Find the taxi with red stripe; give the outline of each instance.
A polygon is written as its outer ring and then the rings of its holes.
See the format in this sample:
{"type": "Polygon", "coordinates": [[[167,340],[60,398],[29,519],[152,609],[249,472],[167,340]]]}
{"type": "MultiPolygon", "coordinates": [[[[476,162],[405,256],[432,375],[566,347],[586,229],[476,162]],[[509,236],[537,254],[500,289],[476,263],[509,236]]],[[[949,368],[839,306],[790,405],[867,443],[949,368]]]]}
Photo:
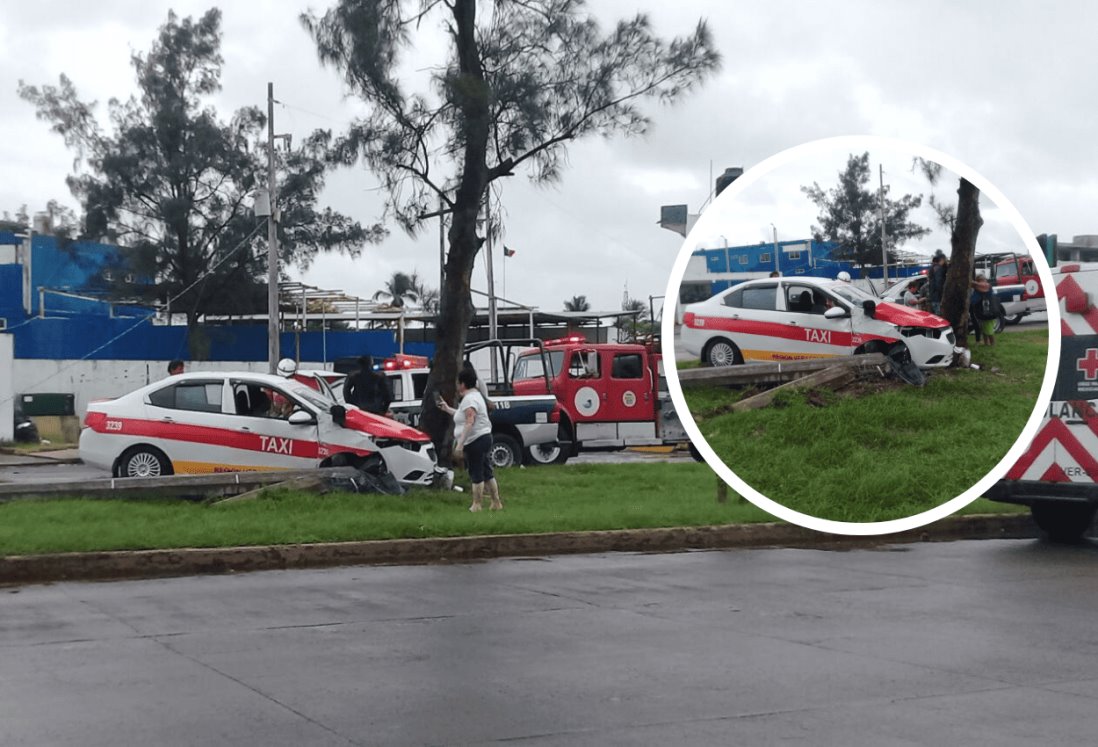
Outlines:
{"type": "Polygon", "coordinates": [[[406,485],[430,486],[436,477],[437,461],[434,448],[427,434],[393,420],[334,402],[322,393],[301,382],[278,376],[252,373],[194,372],[167,378],[116,399],[89,403],[80,438],[80,458],[87,464],[110,470],[114,476],[127,477],[296,469],[359,464],[378,453],[397,480],[406,485]]]}
{"type": "Polygon", "coordinates": [[[879,300],[848,282],[820,278],[794,277],[746,281],[708,299],[685,307],[681,335],[682,348],[712,366],[732,365],[749,361],[783,361],[841,356],[866,352],[906,353],[919,368],[947,367],[952,363],[955,336],[947,320],[930,313],[879,300]]]}

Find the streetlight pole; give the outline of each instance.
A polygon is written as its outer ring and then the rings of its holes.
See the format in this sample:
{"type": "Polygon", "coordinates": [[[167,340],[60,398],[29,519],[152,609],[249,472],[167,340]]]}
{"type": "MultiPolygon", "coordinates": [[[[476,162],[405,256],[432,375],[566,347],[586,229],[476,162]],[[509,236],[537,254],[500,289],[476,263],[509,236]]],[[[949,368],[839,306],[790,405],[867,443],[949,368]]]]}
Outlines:
{"type": "Polygon", "coordinates": [[[776,226],[772,223],[769,225],[771,225],[773,232],[774,269],[775,271],[780,277],[779,255],[779,251],[776,226]]]}
{"type": "Polygon", "coordinates": [[[268,339],[269,374],[275,374],[280,353],[279,344],[279,302],[278,280],[279,274],[276,205],[273,106],[273,82],[268,82],[267,92],[268,114],[268,141],[267,145],[268,165],[268,187],[270,215],[268,217],[268,339]]]}
{"type": "Polygon", "coordinates": [[[883,270],[883,283],[884,287],[888,288],[888,263],[884,200],[883,185],[883,165],[879,165],[880,181],[879,195],[881,230],[883,270]]]}

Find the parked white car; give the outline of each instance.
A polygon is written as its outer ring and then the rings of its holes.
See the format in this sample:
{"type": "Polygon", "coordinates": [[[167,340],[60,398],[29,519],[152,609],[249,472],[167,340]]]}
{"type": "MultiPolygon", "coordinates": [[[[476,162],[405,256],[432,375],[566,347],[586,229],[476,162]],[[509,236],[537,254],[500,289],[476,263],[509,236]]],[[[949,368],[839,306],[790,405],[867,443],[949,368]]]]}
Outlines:
{"type": "Polygon", "coordinates": [[[114,476],[127,477],[311,468],[321,466],[353,465],[378,452],[389,470],[402,484],[428,486],[433,482],[437,468],[436,452],[427,435],[407,425],[354,408],[336,405],[327,397],[299,381],[266,374],[197,372],[173,376],[113,400],[91,402],[80,438],[80,456],[84,462],[111,471],[114,476]]]}
{"type": "Polygon", "coordinates": [[[880,300],[845,281],[807,277],[749,280],[709,299],[686,307],[681,335],[683,349],[711,365],[720,366],[760,360],[779,361],[829,357],[867,352],[895,353],[898,345],[905,347],[919,368],[947,367],[952,362],[955,337],[948,321],[932,314],[880,300]]]}

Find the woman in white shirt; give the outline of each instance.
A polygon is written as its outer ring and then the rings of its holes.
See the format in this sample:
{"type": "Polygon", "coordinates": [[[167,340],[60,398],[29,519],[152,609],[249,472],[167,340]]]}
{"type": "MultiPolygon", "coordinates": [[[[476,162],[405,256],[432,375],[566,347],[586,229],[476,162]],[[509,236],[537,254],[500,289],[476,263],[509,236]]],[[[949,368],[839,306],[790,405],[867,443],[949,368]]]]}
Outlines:
{"type": "Polygon", "coordinates": [[[486,487],[490,498],[490,510],[502,509],[498,486],[491,463],[490,454],[492,446],[492,428],[485,399],[477,389],[477,377],[474,370],[463,369],[458,375],[458,391],[460,398],[457,408],[452,408],[440,401],[440,407],[445,411],[452,414],[454,419],[454,457],[460,459],[464,455],[466,465],[472,484],[473,502],[469,509],[474,512],[482,510],[482,502],[486,487]]]}

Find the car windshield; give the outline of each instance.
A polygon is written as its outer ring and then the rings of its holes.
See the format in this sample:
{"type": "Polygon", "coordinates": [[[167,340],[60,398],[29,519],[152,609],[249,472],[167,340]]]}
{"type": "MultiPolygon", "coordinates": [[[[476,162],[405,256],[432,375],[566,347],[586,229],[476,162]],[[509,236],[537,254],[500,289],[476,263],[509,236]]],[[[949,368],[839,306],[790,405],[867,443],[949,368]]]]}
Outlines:
{"type": "Polygon", "coordinates": [[[296,397],[307,402],[319,410],[327,412],[334,401],[329,399],[323,394],[300,382],[288,381],[284,383],[288,391],[296,397]]]}
{"type": "Polygon", "coordinates": [[[827,290],[856,305],[861,305],[865,300],[875,301],[877,300],[874,296],[849,283],[842,282],[826,287],[827,290]]]}

